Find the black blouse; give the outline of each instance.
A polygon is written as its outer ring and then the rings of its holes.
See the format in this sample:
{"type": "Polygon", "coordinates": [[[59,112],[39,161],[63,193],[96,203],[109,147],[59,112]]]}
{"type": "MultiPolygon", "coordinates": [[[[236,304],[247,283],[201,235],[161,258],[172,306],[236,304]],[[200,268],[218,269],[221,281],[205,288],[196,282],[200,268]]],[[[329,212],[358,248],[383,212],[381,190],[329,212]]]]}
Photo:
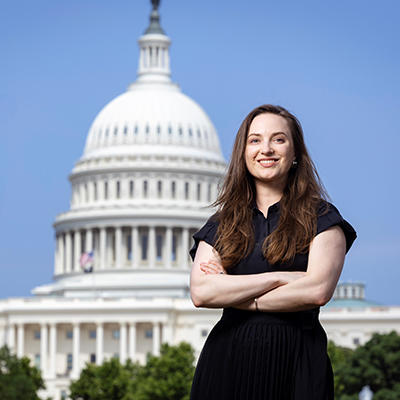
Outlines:
{"type": "MultiPolygon", "coordinates": [[[[234,275],[252,274],[275,271],[279,270],[284,271],[306,271],[308,262],[308,253],[298,254],[297,253],[292,263],[270,265],[262,253],[262,245],[264,240],[278,225],[280,210],[280,203],[278,202],[269,207],[266,219],[262,213],[255,205],[253,209],[253,219],[255,238],[255,245],[253,251],[236,265],[228,269],[226,273],[234,275]]],[[[340,226],[345,235],[346,241],[346,253],[350,248],[356,237],[356,233],[352,226],[344,219],[334,205],[322,200],[318,214],[316,235],[331,227],[336,225],[340,226]],[[328,212],[324,212],[328,208],[328,212]]],[[[193,235],[194,244],[189,253],[194,261],[194,259],[200,240],[204,241],[212,246],[215,244],[218,225],[215,215],[211,216],[203,227],[193,235]]]]}

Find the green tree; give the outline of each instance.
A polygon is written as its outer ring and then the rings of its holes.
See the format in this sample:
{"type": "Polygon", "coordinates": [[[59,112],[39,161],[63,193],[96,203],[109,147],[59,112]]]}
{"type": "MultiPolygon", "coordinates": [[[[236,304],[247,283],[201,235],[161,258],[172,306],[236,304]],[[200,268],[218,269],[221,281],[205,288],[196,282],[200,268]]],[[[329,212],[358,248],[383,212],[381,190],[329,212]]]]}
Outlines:
{"type": "Polygon", "coordinates": [[[122,365],[117,358],[111,358],[99,366],[93,364],[87,363],[85,368],[81,372],[79,379],[70,384],[70,395],[71,399],[96,400],[134,400],[131,396],[135,390],[136,377],[140,367],[137,363],[132,363],[129,359],[125,365],[122,365]]]}
{"type": "Polygon", "coordinates": [[[339,373],[349,362],[353,352],[353,350],[345,347],[338,346],[332,341],[328,341],[328,353],[331,361],[334,374],[334,384],[335,392],[336,396],[343,394],[344,387],[344,383],[341,374],[339,373]]]}
{"type": "Polygon", "coordinates": [[[385,400],[400,399],[400,336],[393,331],[388,334],[374,334],[366,344],[355,349],[351,356],[346,364],[341,364],[340,368],[336,371],[339,381],[344,384],[338,400],[349,400],[355,397],[361,390],[363,386],[368,384],[374,393],[374,400],[385,400]],[[354,397],[345,397],[345,395],[354,397]]]}
{"type": "Polygon", "coordinates": [[[139,371],[136,390],[134,400],[188,400],[190,395],[190,390],[194,372],[194,349],[187,343],[183,342],[176,346],[171,346],[167,344],[162,344],[159,357],[148,355],[146,365],[139,371]]]}
{"type": "Polygon", "coordinates": [[[70,397],[74,400],[82,399],[87,400],[188,400],[194,371],[194,351],[188,343],[182,343],[177,346],[161,345],[160,356],[148,355],[146,365],[142,366],[129,360],[124,366],[115,358],[106,361],[100,366],[89,364],[82,370],[79,379],[70,385],[70,397]]]}
{"type": "Polygon", "coordinates": [[[11,351],[5,346],[0,349],[0,400],[40,400],[37,394],[38,389],[44,389],[45,387],[40,371],[35,367],[30,365],[30,361],[27,357],[19,358],[9,352],[11,351]]]}

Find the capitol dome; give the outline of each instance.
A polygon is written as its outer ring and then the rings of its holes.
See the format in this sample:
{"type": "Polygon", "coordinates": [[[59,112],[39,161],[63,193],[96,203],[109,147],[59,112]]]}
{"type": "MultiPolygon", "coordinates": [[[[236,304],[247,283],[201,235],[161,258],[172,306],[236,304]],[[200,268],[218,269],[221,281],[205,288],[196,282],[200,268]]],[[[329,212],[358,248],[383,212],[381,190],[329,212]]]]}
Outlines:
{"type": "Polygon", "coordinates": [[[137,78],[124,93],[114,99],[101,110],[90,127],[83,154],[74,167],[69,177],[72,189],[70,209],[57,216],[54,224],[56,239],[54,282],[35,288],[32,293],[43,296],[84,297],[148,297],[159,296],[187,298],[189,291],[189,273],[191,264],[188,253],[192,243],[192,235],[205,221],[213,211],[210,205],[216,199],[218,188],[226,166],[215,127],[203,109],[180,90],[179,86],[171,81],[169,50],[170,40],[161,27],[157,1],[152,1],[153,7],[148,28],[138,41],[140,49],[137,78]]]}

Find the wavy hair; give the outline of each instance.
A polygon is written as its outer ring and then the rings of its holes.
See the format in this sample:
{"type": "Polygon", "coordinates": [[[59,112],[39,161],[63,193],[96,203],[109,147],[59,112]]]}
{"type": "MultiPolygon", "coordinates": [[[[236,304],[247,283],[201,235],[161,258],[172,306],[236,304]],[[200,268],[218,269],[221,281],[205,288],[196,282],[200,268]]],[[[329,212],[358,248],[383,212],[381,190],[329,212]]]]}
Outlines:
{"type": "Polygon", "coordinates": [[[289,170],[287,181],[280,202],[280,215],[277,228],[264,240],[262,248],[263,254],[270,264],[292,263],[296,253],[306,253],[315,234],[318,208],[322,199],[329,199],[305,145],[302,127],[297,118],[283,107],[266,104],[258,107],[251,111],[243,121],[237,133],[228,169],[217,198],[213,205],[217,210],[216,217],[218,221],[217,241],[214,246],[221,258],[222,265],[226,268],[232,267],[249,255],[254,247],[253,208],[256,197],[256,193],[254,181],[246,166],[245,159],[245,151],[250,124],[256,116],[265,113],[271,113],[280,116],[286,120],[289,125],[294,145],[294,149],[297,165],[289,170]]]}

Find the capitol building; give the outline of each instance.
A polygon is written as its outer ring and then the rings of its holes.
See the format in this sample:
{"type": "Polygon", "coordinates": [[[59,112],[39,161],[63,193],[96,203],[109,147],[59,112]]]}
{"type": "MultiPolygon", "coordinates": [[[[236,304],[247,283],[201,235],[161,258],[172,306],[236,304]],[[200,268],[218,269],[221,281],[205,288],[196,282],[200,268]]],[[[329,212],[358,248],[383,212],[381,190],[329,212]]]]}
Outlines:
{"type": "MultiPolygon", "coordinates": [[[[69,178],[72,190],[69,210],[57,216],[54,222],[55,237],[54,272],[52,282],[32,289],[33,297],[0,299],[0,347],[6,343],[18,357],[26,356],[41,369],[47,388],[40,394],[45,398],[50,396],[55,400],[67,398],[70,381],[78,377],[87,362],[99,364],[112,357],[118,357],[123,364],[128,359],[144,363],[148,351],[158,355],[161,343],[177,344],[182,341],[190,342],[198,355],[210,330],[220,316],[221,310],[194,307],[190,299],[189,282],[191,263],[189,255],[193,235],[214,211],[208,206],[215,200],[226,166],[215,127],[203,109],[171,80],[169,48],[171,42],[161,26],[157,1],[152,0],[153,6],[148,27],[138,41],[140,51],[136,81],[101,110],[90,127],[82,156],[73,168],[69,178]]],[[[365,300],[364,287],[362,283],[343,283],[338,286],[333,300],[322,309],[320,319],[330,339],[343,346],[354,347],[367,341],[374,332],[400,331],[400,307],[381,306],[365,300]]]]}

